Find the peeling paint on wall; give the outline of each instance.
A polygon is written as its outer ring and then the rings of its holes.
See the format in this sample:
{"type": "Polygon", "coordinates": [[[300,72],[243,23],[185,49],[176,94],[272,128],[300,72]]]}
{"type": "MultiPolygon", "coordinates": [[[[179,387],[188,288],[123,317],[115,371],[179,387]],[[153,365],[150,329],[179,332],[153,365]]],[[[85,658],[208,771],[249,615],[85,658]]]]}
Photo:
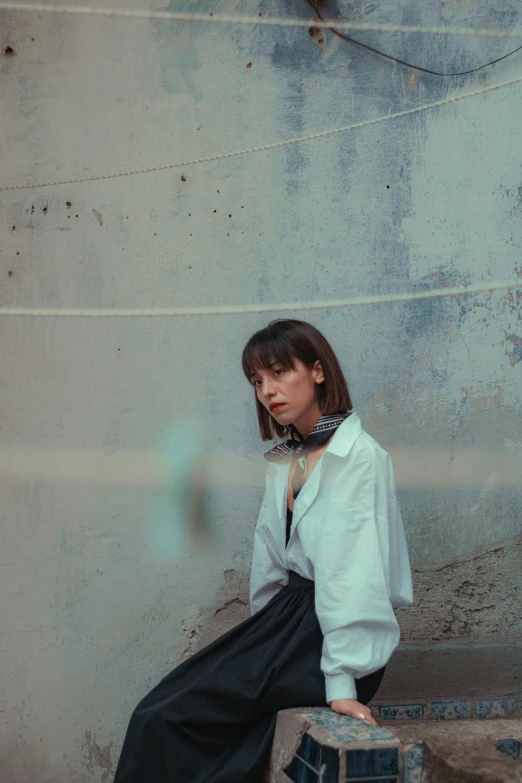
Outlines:
{"type": "Polygon", "coordinates": [[[249,616],[249,600],[248,596],[249,576],[246,572],[239,572],[235,569],[228,569],[224,571],[224,583],[220,589],[214,606],[201,612],[196,620],[183,621],[183,635],[186,642],[181,659],[184,660],[205,647],[220,636],[241,622],[249,616]]]}
{"type": "Polygon", "coordinates": [[[458,559],[439,567],[433,568],[413,569],[415,602],[412,607],[397,610],[397,616],[401,626],[401,633],[405,641],[431,641],[454,639],[469,640],[482,639],[519,638],[522,634],[522,585],[520,577],[520,566],[522,555],[522,534],[515,539],[494,545],[470,557],[458,559]]]}
{"type": "Polygon", "coordinates": [[[113,742],[110,742],[104,746],[98,745],[96,734],[93,735],[89,730],[86,730],[84,735],[85,739],[82,749],[86,756],[86,766],[89,773],[101,783],[109,783],[113,778],[115,770],[112,754],[113,742]]]}
{"type": "Polygon", "coordinates": [[[506,334],[506,339],[512,343],[513,349],[510,351],[506,351],[506,354],[509,358],[511,366],[513,366],[519,362],[522,358],[522,337],[521,337],[513,333],[511,334],[506,334]]]}

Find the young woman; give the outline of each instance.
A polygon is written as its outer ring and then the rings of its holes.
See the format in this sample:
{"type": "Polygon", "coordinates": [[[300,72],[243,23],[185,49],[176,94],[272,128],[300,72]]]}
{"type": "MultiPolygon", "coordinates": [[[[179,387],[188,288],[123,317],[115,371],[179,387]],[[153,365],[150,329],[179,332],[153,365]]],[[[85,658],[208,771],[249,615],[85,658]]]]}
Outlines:
{"type": "Polygon", "coordinates": [[[269,462],[264,498],[256,527],[251,578],[251,617],[186,661],[164,678],[137,706],[130,721],[114,783],[261,783],[269,757],[278,710],[294,707],[330,706],[334,711],[376,724],[368,706],[380,685],[386,664],[399,642],[399,628],[393,609],[413,602],[409,559],[389,455],[364,431],[351,403],[346,382],[331,346],[316,328],[298,320],[279,320],[253,335],[242,352],[243,371],[254,388],[262,439],[286,438],[264,455],[269,462]]]}

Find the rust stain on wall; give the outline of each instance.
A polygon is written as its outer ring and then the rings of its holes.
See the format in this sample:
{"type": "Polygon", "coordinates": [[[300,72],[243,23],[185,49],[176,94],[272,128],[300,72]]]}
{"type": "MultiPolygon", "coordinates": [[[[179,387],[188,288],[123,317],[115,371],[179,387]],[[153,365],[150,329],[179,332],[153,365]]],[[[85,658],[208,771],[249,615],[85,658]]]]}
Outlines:
{"type": "Polygon", "coordinates": [[[418,80],[418,76],[419,72],[418,71],[410,70],[408,76],[408,87],[410,90],[414,90],[416,88],[418,80]]]}
{"type": "Polygon", "coordinates": [[[326,40],[326,33],[325,29],[321,28],[313,27],[309,27],[309,33],[310,37],[313,42],[321,47],[325,46],[326,40]]]}

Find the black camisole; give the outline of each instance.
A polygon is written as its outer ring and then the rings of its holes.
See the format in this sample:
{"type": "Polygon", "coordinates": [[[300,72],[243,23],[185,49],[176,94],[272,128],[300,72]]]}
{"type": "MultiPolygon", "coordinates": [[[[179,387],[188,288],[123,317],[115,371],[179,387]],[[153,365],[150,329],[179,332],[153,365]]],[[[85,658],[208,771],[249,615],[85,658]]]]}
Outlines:
{"type": "Polygon", "coordinates": [[[286,534],[286,545],[287,547],[289,541],[292,521],[293,517],[293,511],[291,511],[287,506],[286,534]]]}

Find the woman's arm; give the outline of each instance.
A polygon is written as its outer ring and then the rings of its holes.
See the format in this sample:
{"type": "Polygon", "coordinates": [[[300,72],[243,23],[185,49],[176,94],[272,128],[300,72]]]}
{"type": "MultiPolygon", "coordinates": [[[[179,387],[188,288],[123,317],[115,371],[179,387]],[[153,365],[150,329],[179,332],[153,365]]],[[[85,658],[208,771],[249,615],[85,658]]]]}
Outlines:
{"type": "Polygon", "coordinates": [[[382,497],[382,487],[377,487],[377,480],[386,482],[386,452],[379,452],[362,443],[333,484],[331,502],[320,536],[315,566],[315,590],[316,610],[324,637],[321,667],[325,675],[327,701],[357,698],[355,679],[371,673],[385,665],[399,642],[400,631],[388,593],[389,519],[391,504],[385,502],[377,504],[378,489],[382,497]]]}

